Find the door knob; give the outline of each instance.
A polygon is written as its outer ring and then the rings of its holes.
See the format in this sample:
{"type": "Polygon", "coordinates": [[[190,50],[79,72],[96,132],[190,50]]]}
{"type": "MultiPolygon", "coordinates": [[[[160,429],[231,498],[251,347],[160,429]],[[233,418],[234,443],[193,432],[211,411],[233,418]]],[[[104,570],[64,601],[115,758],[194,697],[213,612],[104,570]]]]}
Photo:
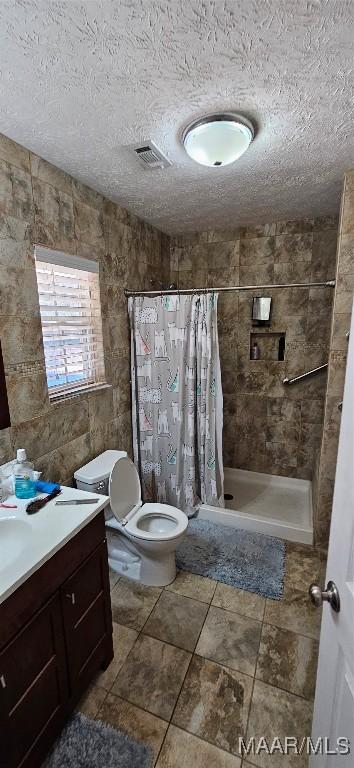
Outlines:
{"type": "Polygon", "coordinates": [[[309,588],[309,595],[312,602],[316,607],[320,607],[323,602],[329,602],[330,606],[335,612],[339,613],[340,609],[340,598],[338,590],[335,583],[332,580],[328,581],[326,590],[322,591],[320,587],[316,584],[312,583],[309,588]]]}

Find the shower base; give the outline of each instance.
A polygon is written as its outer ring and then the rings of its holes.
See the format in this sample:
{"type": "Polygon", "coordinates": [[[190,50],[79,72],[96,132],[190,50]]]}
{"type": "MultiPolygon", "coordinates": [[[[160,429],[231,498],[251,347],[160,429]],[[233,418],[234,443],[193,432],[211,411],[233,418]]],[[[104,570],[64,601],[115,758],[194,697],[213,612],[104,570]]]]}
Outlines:
{"type": "Polygon", "coordinates": [[[311,481],[302,480],[232,468],[224,468],[224,481],[225,507],[221,508],[205,504],[200,505],[198,517],[213,522],[271,535],[287,540],[307,544],[313,544],[313,526],[311,481]]]}

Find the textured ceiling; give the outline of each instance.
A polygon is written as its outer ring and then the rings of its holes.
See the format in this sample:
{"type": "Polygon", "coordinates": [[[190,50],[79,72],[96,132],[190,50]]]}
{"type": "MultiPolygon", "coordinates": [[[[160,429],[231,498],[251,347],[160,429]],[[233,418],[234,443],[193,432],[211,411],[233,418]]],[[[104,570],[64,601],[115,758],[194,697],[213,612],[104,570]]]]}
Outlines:
{"type": "Polygon", "coordinates": [[[338,212],[343,172],[354,165],[353,97],[354,5],[352,0],[126,0],[37,0],[0,0],[0,128],[2,132],[169,233],[292,217],[338,212]],[[210,169],[199,166],[187,157],[179,143],[180,129],[193,118],[215,110],[242,110],[258,124],[257,138],[240,161],[226,168],[210,169]],[[144,170],[125,147],[151,137],[174,165],[165,171],[144,170]]]}

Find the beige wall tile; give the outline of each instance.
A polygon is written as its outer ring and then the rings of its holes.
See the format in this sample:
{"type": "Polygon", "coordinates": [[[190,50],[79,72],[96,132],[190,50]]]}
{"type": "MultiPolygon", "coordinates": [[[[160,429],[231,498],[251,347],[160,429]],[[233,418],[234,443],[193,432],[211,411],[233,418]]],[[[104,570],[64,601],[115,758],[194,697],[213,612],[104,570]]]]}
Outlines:
{"type": "Polygon", "coordinates": [[[0,135],[0,336],[5,362],[13,428],[0,432],[0,462],[11,459],[15,447],[24,446],[48,479],[71,482],[74,470],[107,447],[124,447],[131,453],[129,343],[127,332],[126,305],[123,289],[134,275],[137,287],[147,286],[149,278],[160,276],[162,245],[164,241],[165,255],[169,249],[169,238],[132,215],[41,158],[0,135]],[[104,314],[103,323],[107,380],[115,384],[115,391],[102,389],[89,399],[83,395],[52,405],[49,401],[43,359],[43,348],[33,250],[34,243],[41,243],[53,248],[100,261],[101,300],[104,314]],[[109,241],[111,250],[106,250],[109,241]]]}
{"type": "Polygon", "coordinates": [[[193,245],[208,242],[208,231],[203,232],[189,233],[172,236],[171,241],[171,245],[181,247],[188,245],[193,245]]]}
{"type": "Polygon", "coordinates": [[[30,155],[29,151],[4,135],[0,133],[0,158],[10,163],[24,171],[30,172],[30,155]]]}
{"type": "Polygon", "coordinates": [[[312,245],[313,237],[312,233],[298,233],[300,234],[286,235],[277,235],[275,242],[275,261],[289,263],[300,262],[310,262],[312,258],[312,245]]]}
{"type": "Polygon", "coordinates": [[[240,235],[240,228],[233,228],[235,229],[219,230],[209,230],[207,234],[208,234],[208,243],[222,242],[237,241],[240,235]]]}
{"type": "Polygon", "coordinates": [[[121,383],[112,389],[113,397],[113,412],[115,418],[123,415],[128,411],[130,414],[131,404],[131,390],[129,380],[130,373],[129,368],[128,361],[122,361],[123,365],[121,366],[127,369],[126,373],[121,376],[121,383]]]}
{"type": "Polygon", "coordinates": [[[0,160],[0,211],[6,214],[28,221],[33,221],[34,211],[32,196],[31,175],[16,166],[2,160],[0,160]]]}
{"type": "Polygon", "coordinates": [[[336,285],[334,297],[334,314],[331,332],[328,377],[323,433],[321,446],[318,456],[318,466],[316,487],[314,497],[315,531],[315,540],[317,545],[323,547],[327,546],[329,533],[336,461],[337,454],[340,423],[340,413],[338,409],[338,404],[342,399],[343,395],[346,364],[347,344],[346,333],[349,329],[351,316],[354,282],[353,258],[354,254],[354,194],[352,180],[353,176],[352,172],[346,176],[342,199],[342,214],[339,226],[336,285]]]}
{"type": "Polygon", "coordinates": [[[3,214],[14,215],[14,211],[12,193],[12,182],[11,177],[10,168],[9,164],[0,159],[0,210],[3,214]]]}
{"type": "MultiPolygon", "coordinates": [[[[255,364],[249,361],[250,333],[258,330],[251,326],[252,292],[220,295],[218,309],[218,326],[224,400],[224,430],[223,439],[224,463],[249,469],[305,478],[312,478],[315,450],[319,451],[320,433],[309,425],[322,424],[326,379],[325,374],[303,383],[301,389],[283,390],[282,377],[296,375],[327,360],[332,299],[334,295],[327,289],[321,290],[285,289],[266,292],[273,298],[271,332],[286,333],[286,355],[284,363],[259,361],[255,364]],[[258,441],[254,440],[250,433],[251,427],[257,431],[258,441]]],[[[181,287],[236,285],[319,281],[332,278],[335,272],[338,222],[337,217],[320,217],[315,220],[311,219],[288,221],[241,228],[235,231],[198,233],[194,236],[171,238],[171,278],[181,287]],[[232,244],[239,247],[239,256],[234,252],[230,260],[232,244]],[[208,275],[204,272],[207,254],[209,264],[208,275]]],[[[263,353],[270,339],[261,337],[263,353]]],[[[348,300],[346,287],[342,286],[343,303],[348,300]]]]}
{"type": "Polygon", "coordinates": [[[347,351],[348,347],[348,341],[347,334],[350,329],[351,316],[351,312],[343,313],[340,314],[335,312],[333,318],[333,323],[331,339],[331,350],[338,350],[347,351]]]}
{"type": "Polygon", "coordinates": [[[34,262],[34,250],[30,241],[17,242],[13,239],[9,238],[0,239],[0,262],[4,267],[25,268],[33,268],[34,262]]]}
{"type": "Polygon", "coordinates": [[[230,286],[239,284],[239,268],[236,266],[223,269],[209,269],[206,278],[206,285],[211,288],[215,287],[230,286]]]}
{"type": "Polygon", "coordinates": [[[321,216],[314,219],[314,231],[321,231],[334,230],[336,233],[338,229],[339,217],[340,216],[336,215],[332,216],[328,215],[326,216],[321,216]]]}
{"type": "Polygon", "coordinates": [[[354,272],[354,232],[347,234],[341,234],[340,241],[340,261],[338,265],[338,276],[342,277],[348,273],[352,275],[354,272]]]}
{"type": "Polygon", "coordinates": [[[274,282],[283,284],[286,283],[308,283],[311,279],[311,261],[300,261],[302,262],[275,263],[274,268],[274,282]]]}
{"type": "MultiPolygon", "coordinates": [[[[198,252],[202,247],[205,252],[207,260],[208,269],[214,270],[237,267],[239,263],[240,253],[239,239],[234,242],[226,242],[208,245],[207,247],[198,246],[198,252]]],[[[200,265],[202,269],[205,264],[205,262],[200,265]]],[[[193,251],[197,250],[195,247],[193,251]]]]}
{"type": "Polygon", "coordinates": [[[345,194],[343,202],[341,223],[340,225],[342,234],[354,234],[354,190],[349,189],[345,194]]]}
{"type": "Polygon", "coordinates": [[[26,362],[43,361],[44,357],[41,322],[40,317],[15,317],[17,316],[4,317],[0,315],[0,336],[2,347],[2,351],[5,368],[14,365],[26,362]]]}
{"type": "Polygon", "coordinates": [[[275,241],[274,237],[257,237],[259,238],[241,239],[240,244],[240,265],[243,267],[252,267],[256,265],[267,265],[274,262],[274,255],[275,241]]]}
{"type": "Polygon", "coordinates": [[[12,439],[12,429],[4,429],[0,431],[0,464],[6,463],[14,457],[12,439]]]}
{"type": "Polygon", "coordinates": [[[244,238],[267,237],[276,235],[276,222],[267,223],[255,225],[251,225],[244,227],[240,227],[240,237],[244,238]]]}
{"type": "Polygon", "coordinates": [[[114,414],[113,405],[113,390],[111,386],[90,394],[88,398],[88,409],[90,425],[90,429],[102,425],[111,420],[114,414]]]}
{"type": "Polygon", "coordinates": [[[30,153],[30,163],[32,176],[41,180],[42,181],[47,183],[60,190],[70,196],[72,193],[72,178],[66,173],[35,154],[30,153]]]}
{"type": "Polygon", "coordinates": [[[277,222],[276,227],[276,235],[291,234],[309,232],[313,231],[314,224],[314,220],[311,218],[303,218],[305,219],[289,220],[281,221],[277,222]]]}
{"type": "Polygon", "coordinates": [[[37,232],[39,237],[45,237],[47,242],[54,248],[65,250],[70,253],[70,247],[74,237],[74,214],[72,197],[59,189],[37,178],[33,178],[33,194],[35,207],[37,232]]]}
{"type": "Polygon", "coordinates": [[[13,426],[47,411],[49,407],[49,402],[45,371],[43,365],[43,370],[38,372],[25,373],[14,368],[9,369],[6,374],[6,382],[10,413],[11,423],[13,426]]]}
{"type": "Polygon", "coordinates": [[[83,184],[79,181],[73,177],[72,182],[72,192],[74,200],[76,200],[87,205],[97,209],[100,211],[103,211],[105,202],[105,198],[101,194],[87,186],[83,184]]]}
{"type": "Polygon", "coordinates": [[[266,454],[270,462],[278,466],[289,467],[297,467],[297,454],[296,447],[291,444],[283,442],[272,442],[266,441],[266,454]]]}
{"type": "Polygon", "coordinates": [[[61,482],[66,478],[72,477],[75,471],[89,461],[92,457],[92,452],[89,433],[85,433],[79,437],[52,451],[38,458],[36,462],[36,469],[42,471],[44,479],[50,480],[54,482],[61,482]]]}
{"type": "Polygon", "coordinates": [[[75,234],[78,240],[82,240],[86,243],[90,243],[98,249],[104,249],[103,218],[101,213],[94,208],[76,200],[74,202],[75,234]]]}
{"type": "MultiPolygon", "coordinates": [[[[16,448],[23,447],[27,449],[28,453],[33,459],[50,452],[56,448],[66,444],[83,434],[89,432],[89,407],[88,398],[82,395],[50,406],[46,413],[39,416],[35,419],[25,420],[13,428],[13,440],[16,448]]],[[[97,400],[101,399],[97,394],[97,400]]]]}
{"type": "Polygon", "coordinates": [[[329,280],[335,278],[336,263],[337,241],[338,238],[336,229],[314,231],[313,235],[312,258],[312,264],[311,281],[317,281],[329,280]]]}
{"type": "Polygon", "coordinates": [[[240,265],[240,285],[246,286],[247,285],[272,284],[274,281],[274,264],[273,263],[263,263],[258,266],[246,266],[240,265]]]}

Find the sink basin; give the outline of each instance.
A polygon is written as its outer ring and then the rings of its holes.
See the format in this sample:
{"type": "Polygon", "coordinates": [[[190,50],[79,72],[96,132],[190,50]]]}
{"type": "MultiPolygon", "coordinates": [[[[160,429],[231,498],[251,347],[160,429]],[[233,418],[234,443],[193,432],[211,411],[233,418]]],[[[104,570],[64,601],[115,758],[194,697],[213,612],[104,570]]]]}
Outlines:
{"type": "Polygon", "coordinates": [[[4,570],[15,562],[28,545],[31,537],[31,526],[25,521],[9,517],[11,518],[0,518],[0,571],[4,570]]]}

